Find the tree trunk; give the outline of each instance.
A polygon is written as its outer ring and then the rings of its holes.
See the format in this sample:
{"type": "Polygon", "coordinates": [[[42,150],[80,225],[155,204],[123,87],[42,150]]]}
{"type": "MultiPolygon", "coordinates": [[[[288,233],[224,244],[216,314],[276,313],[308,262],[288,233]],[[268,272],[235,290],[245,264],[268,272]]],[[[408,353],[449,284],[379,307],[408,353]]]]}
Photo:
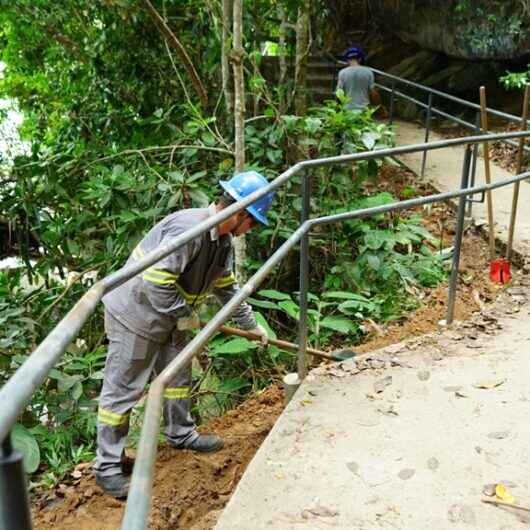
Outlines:
{"type": "Polygon", "coordinates": [[[282,114],[286,112],[286,88],[283,86],[287,78],[286,42],[287,30],[287,15],[283,5],[278,5],[278,13],[280,21],[279,32],[279,80],[278,84],[280,101],[280,111],[282,114]]]}
{"type": "Polygon", "coordinates": [[[208,104],[208,99],[206,91],[198,74],[186,50],[154,7],[149,0],[142,0],[149,14],[160,32],[165,38],[169,45],[175,49],[188,73],[194,86],[196,92],[204,106],[208,104]]]}
{"type": "Polygon", "coordinates": [[[310,10],[311,4],[310,0],[304,0],[298,12],[298,17],[296,27],[296,52],[295,75],[295,110],[297,115],[302,115],[306,109],[306,81],[307,61],[311,45],[310,40],[310,10]]]}
{"type": "Polygon", "coordinates": [[[223,0],[222,9],[222,47],[221,51],[222,55],[222,60],[221,64],[222,70],[222,85],[226,108],[228,115],[232,115],[234,110],[234,95],[232,85],[232,78],[230,70],[229,58],[230,48],[230,38],[232,23],[232,0],[223,0]]]}
{"type": "MultiPolygon", "coordinates": [[[[234,115],[235,133],[235,171],[240,172],[244,170],[245,166],[245,143],[244,130],[245,108],[245,90],[243,65],[244,57],[244,51],[242,43],[243,30],[242,13],[242,0],[233,0],[233,46],[232,55],[235,95],[234,115]]],[[[246,243],[244,235],[237,237],[234,241],[236,278],[240,284],[244,282],[245,278],[246,243]]]]}

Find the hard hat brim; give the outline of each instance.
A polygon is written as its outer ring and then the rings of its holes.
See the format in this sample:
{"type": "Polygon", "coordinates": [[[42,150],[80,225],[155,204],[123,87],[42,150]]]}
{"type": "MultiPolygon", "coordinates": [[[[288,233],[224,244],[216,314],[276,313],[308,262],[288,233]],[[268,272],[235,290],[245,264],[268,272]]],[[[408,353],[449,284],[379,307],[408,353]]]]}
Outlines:
{"type": "MultiPolygon", "coordinates": [[[[242,200],[242,198],[239,194],[228,181],[219,181],[219,183],[224,190],[233,198],[237,201],[242,200]]],[[[257,221],[266,226],[268,226],[269,222],[265,216],[258,212],[252,204],[248,206],[247,205],[246,209],[257,221]]]]}

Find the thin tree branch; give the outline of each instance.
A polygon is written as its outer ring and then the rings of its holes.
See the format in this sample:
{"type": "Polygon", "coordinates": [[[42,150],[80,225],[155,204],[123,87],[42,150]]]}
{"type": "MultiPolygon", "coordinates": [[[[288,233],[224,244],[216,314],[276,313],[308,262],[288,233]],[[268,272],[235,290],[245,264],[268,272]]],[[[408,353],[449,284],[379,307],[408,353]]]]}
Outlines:
{"type": "Polygon", "coordinates": [[[191,79],[196,92],[205,107],[208,103],[208,97],[206,91],[200,78],[186,50],[163,19],[158,12],[153,6],[149,0],[142,0],[149,14],[155,23],[160,32],[171,46],[176,50],[191,79]]]}
{"type": "Polygon", "coordinates": [[[180,149],[195,149],[216,152],[228,154],[234,156],[234,152],[221,148],[190,144],[174,144],[176,145],[160,146],[153,146],[141,149],[128,149],[112,155],[110,155],[96,159],[85,166],[88,167],[96,163],[116,158],[121,156],[136,155],[142,156],[143,152],[162,151],[180,149]]]}

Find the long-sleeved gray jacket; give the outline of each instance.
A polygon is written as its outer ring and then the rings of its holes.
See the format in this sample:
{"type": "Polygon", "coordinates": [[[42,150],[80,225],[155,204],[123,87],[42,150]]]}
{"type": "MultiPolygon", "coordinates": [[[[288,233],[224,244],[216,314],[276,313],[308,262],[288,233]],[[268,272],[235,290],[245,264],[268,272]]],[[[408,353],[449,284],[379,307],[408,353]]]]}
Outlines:
{"type": "MultiPolygon", "coordinates": [[[[142,273],[129,280],[103,297],[103,302],[107,310],[118,320],[130,330],[142,336],[160,342],[165,342],[174,328],[178,318],[189,315],[191,311],[201,305],[209,294],[213,294],[224,304],[237,293],[239,288],[232,273],[233,262],[232,235],[219,236],[216,228],[192,240],[142,273]]],[[[207,208],[182,210],[169,215],[154,226],[136,247],[127,261],[128,264],[161,245],[166,243],[216,213],[214,204],[207,208]]],[[[257,325],[250,306],[243,302],[232,316],[240,328],[247,329],[253,328],[257,325]]]]}

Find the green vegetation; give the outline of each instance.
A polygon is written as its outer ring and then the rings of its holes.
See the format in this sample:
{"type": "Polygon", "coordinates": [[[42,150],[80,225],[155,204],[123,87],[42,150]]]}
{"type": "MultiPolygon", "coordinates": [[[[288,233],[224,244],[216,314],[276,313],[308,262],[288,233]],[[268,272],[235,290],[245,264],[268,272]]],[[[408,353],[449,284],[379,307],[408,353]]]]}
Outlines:
{"type": "MultiPolygon", "coordinates": [[[[140,237],[157,221],[174,209],[203,206],[216,197],[218,180],[230,176],[234,169],[233,116],[226,111],[220,74],[222,14],[218,2],[164,1],[155,4],[186,48],[207,92],[208,104],[200,103],[183,67],[140,4],[119,1],[99,2],[55,2],[22,0],[0,11],[0,46],[6,69],[0,83],[0,97],[15,98],[25,118],[20,133],[32,145],[29,153],[17,157],[0,176],[0,223],[9,219],[14,232],[14,250],[26,261],[26,269],[0,272],[0,384],[5,382],[94,281],[94,272],[100,278],[121,266],[140,237]]],[[[311,235],[310,342],[321,347],[363,340],[366,320],[382,323],[401,318],[418,304],[420,288],[432,286],[446,278],[440,259],[429,250],[430,235],[416,217],[381,216],[345,223],[311,235]]],[[[293,115],[292,80],[274,88],[260,72],[261,44],[279,40],[278,3],[271,0],[245,5],[245,63],[249,113],[245,122],[246,164],[272,178],[300,159],[338,154],[345,137],[350,151],[382,148],[393,144],[392,130],[372,119],[372,111],[347,111],[335,100],[308,109],[304,115],[293,115]]],[[[60,479],[72,466],[93,456],[95,436],[95,412],[106,352],[101,311],[92,317],[21,416],[14,437],[26,450],[28,471],[42,470],[47,484],[60,479]]],[[[265,353],[249,341],[217,335],[210,343],[205,362],[194,367],[197,416],[204,419],[236,404],[249,390],[261,388],[294,366],[294,355],[270,346],[265,353]]],[[[313,171],[312,215],[327,214],[396,201],[388,192],[365,196],[363,182],[377,179],[379,162],[371,161],[358,166],[353,177],[351,167],[321,168],[313,171]]],[[[296,252],[278,268],[252,300],[260,321],[281,338],[295,339],[298,312],[296,252]]],[[[271,215],[271,227],[249,234],[247,268],[251,272],[296,229],[300,212],[300,179],[295,177],[281,190],[271,215]]],[[[295,22],[298,4],[286,1],[283,5],[288,21],[295,22]]],[[[284,53],[295,49],[294,33],[289,29],[284,53]]],[[[314,15],[325,16],[326,11],[314,2],[314,15]]]]}

